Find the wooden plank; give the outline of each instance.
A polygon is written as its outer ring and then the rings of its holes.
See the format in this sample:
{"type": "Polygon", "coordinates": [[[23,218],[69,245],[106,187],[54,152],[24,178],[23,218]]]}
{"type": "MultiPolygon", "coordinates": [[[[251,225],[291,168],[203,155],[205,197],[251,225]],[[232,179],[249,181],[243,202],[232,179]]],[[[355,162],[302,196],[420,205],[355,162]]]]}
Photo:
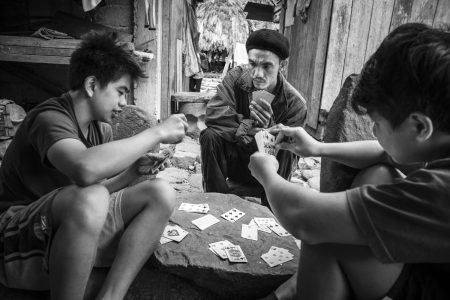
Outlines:
{"type": "Polygon", "coordinates": [[[344,67],[341,83],[341,86],[348,76],[354,73],[360,73],[361,70],[365,61],[365,55],[368,37],[373,4],[373,0],[360,0],[356,1],[353,1],[349,35],[347,45],[344,67]]]}
{"type": "Polygon", "coordinates": [[[285,35],[290,38],[291,52],[288,69],[288,81],[298,90],[303,94],[307,101],[307,124],[314,129],[317,128],[317,123],[321,102],[322,88],[324,77],[327,49],[332,7],[332,2],[325,0],[311,1],[311,6],[308,11],[309,13],[308,21],[303,24],[298,16],[293,26],[285,28],[285,35]]]}
{"type": "Polygon", "coordinates": [[[350,24],[352,4],[352,0],[335,0],[332,14],[326,65],[324,82],[321,105],[321,108],[329,111],[334,101],[338,94],[341,87],[344,63],[350,24]]]}
{"type": "MultiPolygon", "coordinates": [[[[141,63],[141,67],[147,74],[148,78],[140,81],[134,90],[134,104],[144,109],[154,116],[159,119],[161,107],[160,102],[160,88],[157,83],[159,72],[157,59],[153,59],[149,61],[141,63]]],[[[158,50],[157,39],[155,30],[150,30],[145,27],[145,3],[141,0],[134,0],[134,20],[135,24],[134,29],[134,41],[136,49],[140,51],[147,49],[151,51],[155,54],[156,58],[158,58],[158,50]]]]}
{"type": "Polygon", "coordinates": [[[49,56],[70,57],[74,50],[74,49],[47,48],[41,47],[14,46],[4,45],[0,44],[0,60],[2,60],[2,56],[11,55],[25,55],[34,56],[32,55],[49,56]]]}
{"type": "Polygon", "coordinates": [[[393,11],[390,27],[389,31],[391,31],[399,26],[399,25],[404,24],[408,22],[411,16],[413,1],[409,0],[396,0],[396,2],[393,11]]]}
{"type": "Polygon", "coordinates": [[[7,55],[1,55],[1,56],[0,60],[5,61],[17,62],[36,63],[55,64],[59,64],[68,65],[70,62],[70,57],[49,56],[37,55],[26,55],[14,54],[11,54],[7,55]]]}
{"type": "Polygon", "coordinates": [[[287,27],[293,26],[295,21],[295,15],[294,17],[295,11],[295,6],[297,2],[297,0],[286,0],[287,2],[287,7],[285,13],[285,22],[284,26],[287,27]]]}
{"type": "MultiPolygon", "coordinates": [[[[170,108],[170,96],[176,91],[177,69],[177,62],[176,39],[183,39],[183,34],[185,18],[183,17],[185,16],[184,9],[185,5],[184,1],[172,1],[170,11],[171,12],[170,17],[169,50],[168,83],[168,93],[167,98],[163,99],[163,105],[170,108]]],[[[170,116],[170,109],[168,112],[170,116]]]]}
{"type": "Polygon", "coordinates": [[[374,53],[389,32],[390,26],[395,0],[377,0],[373,2],[373,7],[369,33],[369,37],[366,49],[365,58],[365,62],[374,53]]]}
{"type": "Polygon", "coordinates": [[[81,40],[75,39],[63,39],[45,40],[41,38],[33,37],[11,36],[0,35],[0,45],[21,46],[37,47],[46,48],[61,48],[76,49],[81,42],[81,40]]]}
{"type": "Polygon", "coordinates": [[[437,3],[438,5],[438,0],[414,0],[414,2],[412,8],[410,22],[417,22],[432,25],[436,11],[437,3]]]}
{"type": "Polygon", "coordinates": [[[439,2],[436,9],[436,13],[433,22],[433,27],[438,28],[442,28],[443,25],[448,25],[450,22],[450,1],[448,0],[439,0],[439,2]]]}
{"type": "Polygon", "coordinates": [[[162,10],[161,26],[158,27],[161,32],[161,50],[160,54],[161,68],[161,118],[163,119],[170,115],[170,101],[167,100],[170,98],[169,83],[169,65],[170,53],[169,49],[170,41],[170,21],[172,1],[170,0],[158,0],[162,2],[162,10]]]}
{"type": "Polygon", "coordinates": [[[183,68],[182,51],[182,47],[183,41],[180,39],[176,39],[176,71],[177,69],[176,76],[176,83],[175,92],[181,92],[182,90],[182,86],[183,68]]]}

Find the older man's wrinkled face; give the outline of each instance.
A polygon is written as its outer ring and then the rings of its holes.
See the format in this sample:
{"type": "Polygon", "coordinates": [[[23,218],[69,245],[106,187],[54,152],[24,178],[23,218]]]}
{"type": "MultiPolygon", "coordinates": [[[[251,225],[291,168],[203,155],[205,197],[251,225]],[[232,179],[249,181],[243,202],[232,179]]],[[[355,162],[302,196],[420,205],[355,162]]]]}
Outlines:
{"type": "Polygon", "coordinates": [[[248,57],[251,68],[251,75],[253,80],[253,84],[256,89],[265,90],[269,92],[273,92],[277,84],[278,74],[280,67],[281,62],[278,56],[272,52],[267,50],[251,49],[248,53],[248,57]]]}

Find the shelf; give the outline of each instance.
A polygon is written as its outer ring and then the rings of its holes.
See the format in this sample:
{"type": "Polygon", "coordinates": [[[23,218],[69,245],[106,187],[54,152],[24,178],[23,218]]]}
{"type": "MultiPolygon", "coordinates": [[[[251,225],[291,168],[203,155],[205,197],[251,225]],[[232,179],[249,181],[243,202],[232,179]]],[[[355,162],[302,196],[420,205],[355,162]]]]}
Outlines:
{"type": "MultiPolygon", "coordinates": [[[[24,62],[29,63],[60,64],[65,65],[69,65],[70,57],[82,41],[78,39],[61,39],[45,40],[41,38],[34,37],[14,36],[10,36],[0,35],[0,61],[24,62]]],[[[134,50],[134,47],[132,43],[120,43],[130,50],[134,50]]]]}

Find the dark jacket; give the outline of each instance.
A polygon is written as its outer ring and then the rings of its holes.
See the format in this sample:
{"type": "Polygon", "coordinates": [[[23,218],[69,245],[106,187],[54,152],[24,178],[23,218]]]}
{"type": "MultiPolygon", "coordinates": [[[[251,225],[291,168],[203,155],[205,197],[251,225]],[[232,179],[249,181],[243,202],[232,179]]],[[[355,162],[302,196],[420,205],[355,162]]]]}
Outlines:
{"type": "MultiPolygon", "coordinates": [[[[238,66],[230,71],[218,86],[216,95],[208,102],[206,112],[206,125],[227,141],[243,145],[251,143],[254,138],[245,134],[247,128],[249,128],[250,112],[249,105],[252,100],[252,93],[255,89],[252,84],[252,80],[248,67],[238,66]],[[238,131],[238,136],[235,135],[238,131]]],[[[303,126],[306,116],[306,102],[301,94],[279,73],[279,78],[281,78],[281,86],[280,91],[276,94],[271,106],[274,113],[270,126],[280,123],[287,126],[303,126]]]]}

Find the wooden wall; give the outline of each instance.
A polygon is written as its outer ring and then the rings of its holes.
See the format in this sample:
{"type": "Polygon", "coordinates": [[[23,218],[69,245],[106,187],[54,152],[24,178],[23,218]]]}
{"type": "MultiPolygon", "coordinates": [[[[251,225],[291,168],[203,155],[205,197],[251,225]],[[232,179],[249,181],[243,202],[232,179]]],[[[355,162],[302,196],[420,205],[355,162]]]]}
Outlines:
{"type": "Polygon", "coordinates": [[[354,73],[359,73],[364,63],[377,48],[385,36],[396,27],[407,22],[422,22],[439,28],[444,24],[450,24],[450,0],[315,0],[308,9],[308,19],[305,24],[297,16],[293,25],[285,28],[285,35],[291,40],[291,54],[288,70],[288,80],[308,98],[308,116],[307,125],[316,130],[320,109],[328,111],[331,107],[346,77],[354,73]]]}
{"type": "Polygon", "coordinates": [[[186,83],[187,79],[182,75],[182,65],[180,41],[183,41],[184,30],[186,19],[186,9],[185,0],[159,0],[161,9],[160,18],[158,24],[158,34],[159,32],[158,42],[160,49],[158,58],[159,70],[158,74],[159,78],[158,80],[160,87],[161,119],[165,118],[171,114],[170,97],[176,92],[186,90],[186,83]]]}

